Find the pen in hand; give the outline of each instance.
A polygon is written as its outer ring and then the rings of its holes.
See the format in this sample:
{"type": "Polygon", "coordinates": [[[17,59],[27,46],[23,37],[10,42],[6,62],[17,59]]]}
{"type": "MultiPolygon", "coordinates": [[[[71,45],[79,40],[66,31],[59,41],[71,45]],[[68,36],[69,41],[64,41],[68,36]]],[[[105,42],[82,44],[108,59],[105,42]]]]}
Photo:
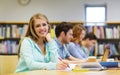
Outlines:
{"type": "MultiPolygon", "coordinates": [[[[58,57],[58,59],[62,62],[66,64],[62,59],[63,58],[58,57]]],[[[68,68],[71,68],[69,67],[71,66],[67,65],[68,68]]]]}

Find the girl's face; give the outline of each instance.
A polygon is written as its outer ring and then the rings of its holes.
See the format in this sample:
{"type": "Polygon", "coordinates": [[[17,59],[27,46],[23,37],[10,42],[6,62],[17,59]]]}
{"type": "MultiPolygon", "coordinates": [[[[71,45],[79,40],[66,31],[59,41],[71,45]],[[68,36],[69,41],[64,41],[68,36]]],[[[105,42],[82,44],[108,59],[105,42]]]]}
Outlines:
{"type": "Polygon", "coordinates": [[[47,35],[49,27],[46,21],[41,19],[35,19],[34,24],[34,28],[37,35],[41,38],[45,37],[47,35]]]}
{"type": "Polygon", "coordinates": [[[80,40],[83,40],[84,36],[85,38],[86,31],[84,30],[83,29],[80,35],[80,40]]]}

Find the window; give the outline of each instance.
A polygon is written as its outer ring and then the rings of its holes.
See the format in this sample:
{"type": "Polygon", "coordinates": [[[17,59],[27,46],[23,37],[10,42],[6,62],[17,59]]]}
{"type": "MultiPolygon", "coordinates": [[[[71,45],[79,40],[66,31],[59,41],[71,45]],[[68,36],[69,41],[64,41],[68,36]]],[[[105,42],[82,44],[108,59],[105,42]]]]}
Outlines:
{"type": "Polygon", "coordinates": [[[105,25],[106,17],[106,5],[91,5],[93,6],[89,5],[86,5],[85,8],[85,17],[86,25],[105,25]]]}

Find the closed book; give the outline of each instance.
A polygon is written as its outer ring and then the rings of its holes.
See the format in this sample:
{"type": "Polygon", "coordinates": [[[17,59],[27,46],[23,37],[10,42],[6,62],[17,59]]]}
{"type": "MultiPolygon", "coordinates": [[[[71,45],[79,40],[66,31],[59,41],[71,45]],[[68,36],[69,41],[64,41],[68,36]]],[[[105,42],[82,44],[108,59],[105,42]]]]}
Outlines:
{"type": "Polygon", "coordinates": [[[100,62],[100,63],[103,67],[110,68],[115,68],[119,67],[119,64],[120,62],[100,62]]]}

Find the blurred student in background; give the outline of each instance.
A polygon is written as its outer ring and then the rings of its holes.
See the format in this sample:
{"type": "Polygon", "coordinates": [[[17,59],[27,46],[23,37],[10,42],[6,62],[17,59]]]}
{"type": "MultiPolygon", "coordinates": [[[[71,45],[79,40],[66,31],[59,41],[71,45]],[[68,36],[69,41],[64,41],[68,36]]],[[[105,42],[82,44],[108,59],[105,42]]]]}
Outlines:
{"type": "Polygon", "coordinates": [[[86,33],[86,34],[82,42],[82,48],[85,53],[87,56],[87,57],[90,56],[94,56],[95,43],[97,42],[97,38],[93,32],[90,32],[86,33]]]}
{"type": "Polygon", "coordinates": [[[82,49],[81,46],[81,42],[84,37],[86,33],[86,29],[80,24],[76,24],[73,28],[73,38],[67,47],[68,50],[73,57],[81,59],[86,59],[87,57],[85,53],[82,49]]]}
{"type": "Polygon", "coordinates": [[[65,22],[64,22],[60,23],[60,24],[56,26],[55,31],[56,36],[55,40],[59,48],[58,51],[59,56],[63,59],[64,59],[75,61],[80,59],[75,58],[69,54],[69,53],[66,47],[66,44],[70,44],[69,43],[73,37],[73,35],[72,37],[73,33],[72,29],[73,25],[71,23],[65,22]]]}
{"type": "Polygon", "coordinates": [[[42,69],[52,70],[56,69],[58,70],[62,70],[67,68],[68,64],[69,63],[65,62],[64,63],[60,61],[58,61],[58,51],[57,53],[58,48],[56,42],[51,38],[50,33],[50,25],[46,16],[43,14],[38,13],[31,17],[31,19],[30,19],[28,28],[25,38],[20,42],[19,47],[19,61],[16,68],[16,72],[22,72],[36,70],[44,70],[42,69]]]}

